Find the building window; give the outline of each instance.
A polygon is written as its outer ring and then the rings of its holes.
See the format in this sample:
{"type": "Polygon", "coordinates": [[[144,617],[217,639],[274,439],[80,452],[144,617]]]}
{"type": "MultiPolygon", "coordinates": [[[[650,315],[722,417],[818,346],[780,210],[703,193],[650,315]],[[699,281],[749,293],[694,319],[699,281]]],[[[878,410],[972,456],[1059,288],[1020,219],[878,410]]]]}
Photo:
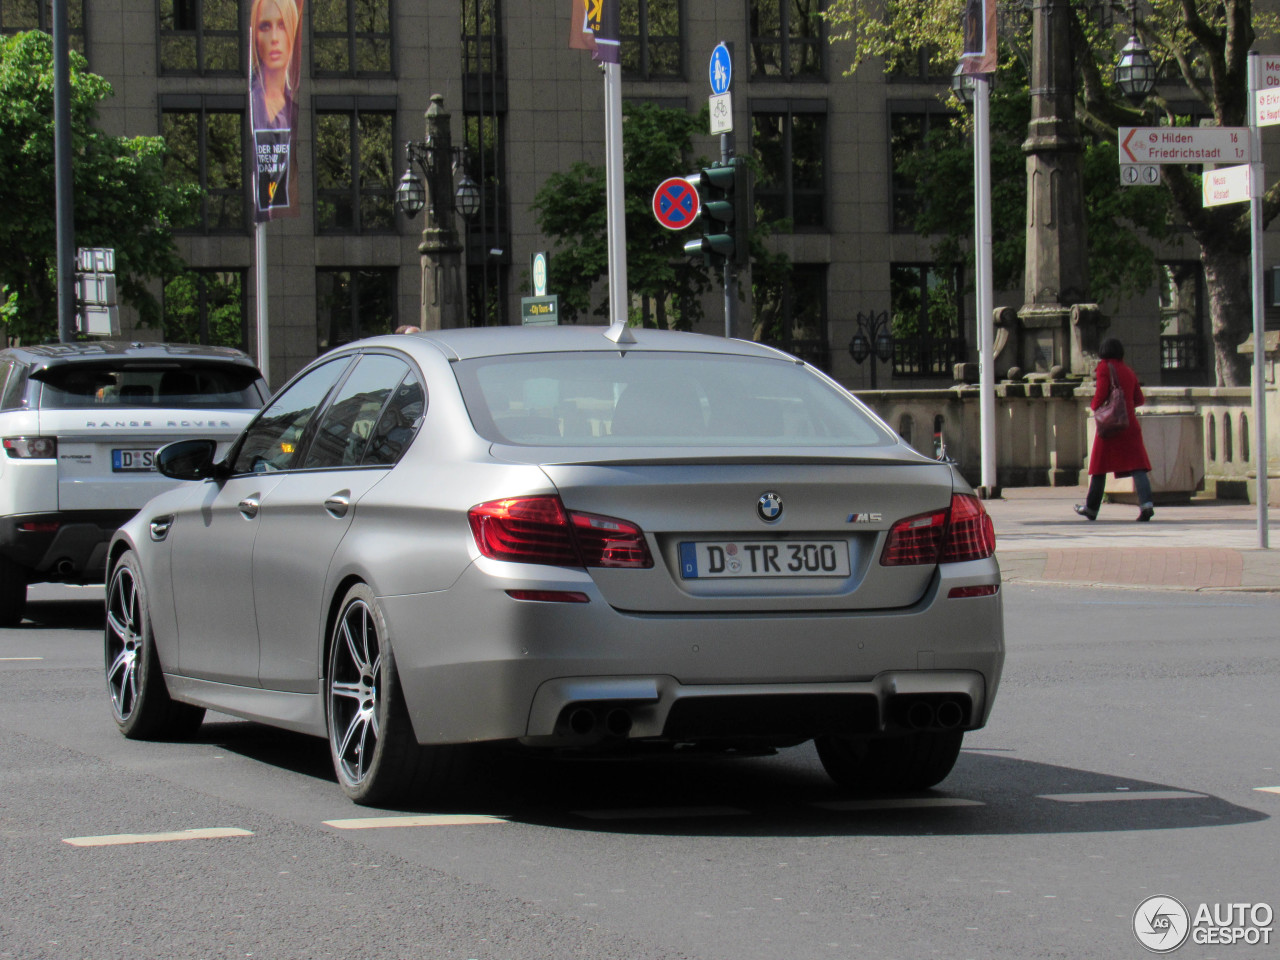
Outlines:
{"type": "Polygon", "coordinates": [[[392,333],[396,327],[396,268],[336,268],[316,270],[318,353],[367,337],[392,333]]]}
{"type": "Polygon", "coordinates": [[[197,185],[203,190],[195,220],[182,231],[209,234],[242,233],[246,228],[246,211],[244,181],[243,109],[230,109],[229,103],[243,104],[244,97],[164,97],[161,102],[161,131],[167,147],[164,163],[165,178],[167,183],[197,185]]]}
{"type": "Polygon", "coordinates": [[[623,0],[620,13],[621,66],[625,77],[641,80],[679,79],[683,77],[681,50],[682,13],[680,0],[623,0]]]}
{"type": "Polygon", "coordinates": [[[893,375],[903,377],[953,377],[954,365],[966,359],[965,342],[962,333],[964,327],[961,267],[923,263],[896,263],[890,265],[891,307],[891,326],[894,339],[893,375]]]}
{"type": "MultiPolygon", "coordinates": [[[[0,35],[7,36],[35,29],[51,34],[53,25],[52,8],[53,0],[0,0],[0,35]]],[[[85,54],[84,0],[67,0],[69,46],[81,54],[85,54]]]]}
{"type": "Polygon", "coordinates": [[[241,55],[240,0],[159,0],[159,50],[160,70],[161,74],[194,75],[242,75],[245,71],[241,55]]]}
{"type": "Polygon", "coordinates": [[[824,370],[830,370],[830,351],[827,330],[827,264],[789,264],[780,271],[766,273],[758,278],[754,270],[752,288],[754,312],[753,338],[791,353],[824,370]]]}
{"type": "Polygon", "coordinates": [[[803,80],[821,80],[823,73],[823,0],[748,0],[752,77],[758,79],[803,80]]]}
{"type": "Polygon", "coordinates": [[[222,346],[247,349],[248,329],[245,290],[246,270],[192,269],[168,279],[164,287],[163,312],[163,328],[166,341],[222,346]]]}
{"type": "Polygon", "coordinates": [[[952,70],[934,62],[934,55],[938,50],[934,47],[921,47],[901,56],[893,69],[887,76],[887,80],[892,83],[950,83],[952,70]]]}
{"type": "Polygon", "coordinates": [[[508,285],[506,268],[500,263],[481,262],[477,264],[468,263],[466,274],[466,306],[468,326],[505,326],[508,322],[507,315],[508,285]]]}
{"type": "Polygon", "coordinates": [[[464,78],[481,73],[491,82],[504,76],[501,36],[501,15],[498,6],[500,0],[462,0],[461,17],[463,69],[464,78]]]}
{"type": "Polygon", "coordinates": [[[923,201],[919,190],[920,176],[912,167],[913,159],[943,138],[957,136],[950,120],[955,115],[943,109],[940,105],[932,103],[917,110],[892,112],[890,116],[890,137],[892,172],[892,222],[894,231],[914,231],[916,218],[923,210],[923,201]]]}
{"type": "Polygon", "coordinates": [[[360,103],[342,110],[317,102],[315,115],[315,176],[317,233],[368,233],[391,232],[395,227],[393,200],[396,177],[393,171],[395,145],[393,109],[363,109],[360,103]]]}
{"type": "Polygon", "coordinates": [[[789,222],[797,231],[825,227],[826,189],[825,177],[826,139],[826,103],[801,101],[782,104],[753,104],[752,121],[752,151],[758,167],[754,188],[757,223],[789,222]]]}
{"type": "Polygon", "coordinates": [[[358,77],[389,76],[393,74],[393,45],[391,39],[392,10],[390,0],[308,0],[311,16],[313,74],[318,77],[358,77]]]}
{"type": "Polygon", "coordinates": [[[1186,261],[1169,261],[1160,263],[1161,276],[1159,310],[1160,321],[1161,383],[1167,385],[1195,385],[1207,367],[1202,333],[1205,325],[1206,302],[1202,264],[1196,260],[1186,261]]]}

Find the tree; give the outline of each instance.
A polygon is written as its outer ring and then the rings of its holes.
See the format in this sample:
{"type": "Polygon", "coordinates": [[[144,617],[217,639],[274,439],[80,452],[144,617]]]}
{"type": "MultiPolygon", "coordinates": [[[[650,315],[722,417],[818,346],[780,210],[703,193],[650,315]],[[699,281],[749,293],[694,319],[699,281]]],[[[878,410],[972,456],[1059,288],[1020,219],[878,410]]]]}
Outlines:
{"type": "MultiPolygon", "coordinates": [[[[1219,126],[1243,126],[1247,119],[1247,55],[1256,40],[1276,34],[1280,19],[1274,13],[1254,11],[1251,0],[1154,0],[1136,11],[1133,27],[1128,3],[1099,1],[1068,5],[1076,83],[1076,118],[1093,140],[1094,161],[1086,157],[1086,176],[1102,177],[1106,150],[1115,158],[1118,127],[1149,125],[1155,117],[1172,126],[1191,122],[1181,103],[1192,99],[1219,126]],[[1126,103],[1113,81],[1113,64],[1133,28],[1154,57],[1160,77],[1172,77],[1138,109],[1126,103]]],[[[1250,333],[1251,300],[1248,210],[1237,205],[1203,208],[1199,172],[1193,167],[1164,165],[1162,180],[1171,212],[1199,246],[1209,299],[1218,383],[1226,386],[1248,384],[1250,362],[1235,349],[1250,333]]],[[[888,0],[880,7],[849,0],[831,0],[827,15],[834,27],[832,41],[852,43],[851,71],[870,57],[881,57],[888,72],[923,48],[936,51],[935,63],[954,65],[960,49],[961,0],[888,0]]],[[[1020,60],[1028,76],[1031,20],[1026,8],[1003,7],[999,38],[1005,55],[1020,60]]],[[[1113,190],[1097,181],[1085,196],[1090,215],[1107,214],[1122,220],[1133,214],[1118,197],[1118,180],[1113,190]]],[[[1279,181],[1268,187],[1263,202],[1265,223],[1280,212],[1279,181]]],[[[1154,240],[1164,237],[1157,223],[1134,220],[1135,227],[1155,229],[1154,240]]],[[[1090,233],[1091,246],[1106,235],[1090,233]]]]}
{"type": "MultiPolygon", "coordinates": [[[[627,276],[630,295],[641,297],[642,319],[646,325],[665,329],[688,329],[701,318],[701,297],[711,286],[706,266],[684,257],[682,244],[688,238],[657,223],[651,208],[651,195],[663,179],[689,173],[693,165],[686,159],[692,148],[692,135],[706,127],[706,114],[693,115],[647,103],[624,103],[623,145],[625,188],[627,276]],[[650,318],[642,315],[652,305],[650,318]]],[[[605,173],[603,166],[576,163],[567,171],[551,175],[535,196],[533,206],[538,224],[547,237],[555,238],[556,246],[549,261],[548,288],[559,295],[561,311],[568,320],[608,313],[607,299],[592,308],[593,287],[608,273],[605,173]]]]}
{"type": "MultiPolygon", "coordinates": [[[[148,279],[174,273],[184,268],[172,239],[171,227],[188,219],[199,197],[199,187],[165,185],[162,174],[165,145],[160,137],[112,137],[94,128],[98,104],[113,93],[106,80],[87,71],[84,58],[72,50],[70,75],[75,245],[114,247],[118,290],[121,300],[136,307],[143,325],[159,325],[159,304],[147,286],[148,279]]],[[[0,315],[9,336],[30,343],[57,337],[57,312],[52,43],[49,35],[34,31],[0,39],[0,167],[6,171],[0,186],[0,315]]]]}

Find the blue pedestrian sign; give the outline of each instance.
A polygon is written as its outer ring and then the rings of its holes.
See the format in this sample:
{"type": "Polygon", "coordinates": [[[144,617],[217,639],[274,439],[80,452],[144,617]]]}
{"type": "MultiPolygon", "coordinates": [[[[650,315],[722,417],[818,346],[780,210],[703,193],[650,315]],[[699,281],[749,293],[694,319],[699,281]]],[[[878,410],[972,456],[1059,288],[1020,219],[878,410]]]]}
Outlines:
{"type": "Polygon", "coordinates": [[[709,68],[710,85],[713,93],[717,95],[726,93],[729,89],[732,77],[732,68],[731,57],[728,49],[724,43],[720,43],[713,51],[710,59],[709,68]]]}

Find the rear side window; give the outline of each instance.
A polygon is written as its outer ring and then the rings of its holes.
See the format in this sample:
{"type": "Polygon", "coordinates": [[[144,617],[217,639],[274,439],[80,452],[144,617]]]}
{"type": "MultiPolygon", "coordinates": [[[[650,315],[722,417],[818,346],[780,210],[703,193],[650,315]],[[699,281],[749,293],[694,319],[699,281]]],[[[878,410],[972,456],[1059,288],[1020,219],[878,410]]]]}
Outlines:
{"type": "Polygon", "coordinates": [[[895,440],[845,393],[797,363],[778,359],[688,353],[634,352],[626,354],[594,351],[570,354],[537,354],[480,358],[453,365],[474,427],[486,439],[510,444],[536,446],[737,446],[888,445],[895,440]]]}
{"type": "Polygon", "coordinates": [[[27,369],[25,365],[11,360],[6,360],[0,372],[0,376],[4,382],[3,388],[0,392],[0,409],[6,410],[23,408],[24,404],[24,394],[27,381],[27,369]]]}
{"type": "MultiPolygon", "coordinates": [[[[369,354],[364,356],[336,392],[333,400],[323,414],[303,464],[304,468],[358,466],[365,462],[365,452],[379,425],[385,408],[410,371],[407,362],[384,354],[369,354]]],[[[373,460],[374,464],[388,461],[373,460]]]]}
{"type": "Polygon", "coordinates": [[[36,374],[42,385],[39,404],[42,409],[157,408],[174,409],[258,409],[263,403],[256,385],[260,375],[251,367],[227,364],[76,364],[68,363],[47,368],[36,374]]]}

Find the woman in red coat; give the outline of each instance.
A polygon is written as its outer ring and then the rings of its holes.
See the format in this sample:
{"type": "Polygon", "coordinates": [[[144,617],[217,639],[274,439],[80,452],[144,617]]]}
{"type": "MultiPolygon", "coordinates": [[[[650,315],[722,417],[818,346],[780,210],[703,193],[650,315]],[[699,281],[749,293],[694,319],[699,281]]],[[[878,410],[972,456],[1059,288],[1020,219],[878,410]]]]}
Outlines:
{"type": "Polygon", "coordinates": [[[1118,478],[1132,476],[1140,510],[1137,520],[1141,522],[1149,521],[1154,513],[1149,473],[1151,468],[1136,411],[1145,401],[1135,372],[1123,362],[1124,351],[1121,342],[1113,337],[1102,342],[1099,352],[1100,361],[1096,369],[1096,387],[1091,409],[1096,410],[1105,402],[1110,391],[1112,370],[1124,394],[1128,417],[1128,426],[1117,434],[1105,438],[1095,433],[1088,471],[1090,478],[1086,504],[1075,506],[1075,512],[1091,521],[1096,519],[1104,495],[1106,474],[1113,473],[1118,478]]]}

